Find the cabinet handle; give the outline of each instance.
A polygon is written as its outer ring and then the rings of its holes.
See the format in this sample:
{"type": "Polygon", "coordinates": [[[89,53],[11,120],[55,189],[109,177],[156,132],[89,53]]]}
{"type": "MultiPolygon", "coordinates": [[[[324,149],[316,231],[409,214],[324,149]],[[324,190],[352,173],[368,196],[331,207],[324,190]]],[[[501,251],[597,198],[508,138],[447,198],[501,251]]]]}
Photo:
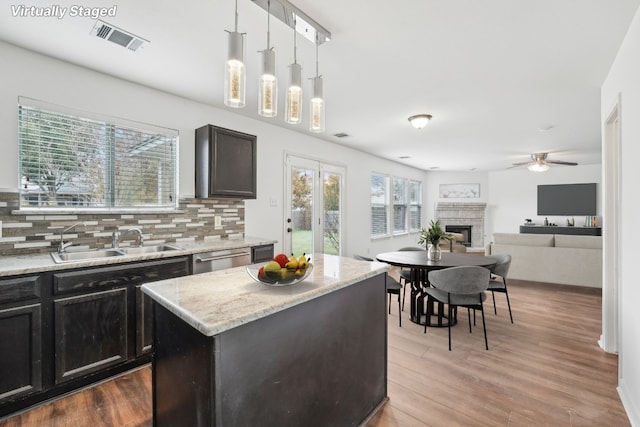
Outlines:
{"type": "Polygon", "coordinates": [[[196,258],[196,263],[202,262],[206,262],[218,260],[227,259],[246,256],[250,255],[250,253],[238,253],[240,254],[223,255],[211,257],[203,258],[196,258]]]}

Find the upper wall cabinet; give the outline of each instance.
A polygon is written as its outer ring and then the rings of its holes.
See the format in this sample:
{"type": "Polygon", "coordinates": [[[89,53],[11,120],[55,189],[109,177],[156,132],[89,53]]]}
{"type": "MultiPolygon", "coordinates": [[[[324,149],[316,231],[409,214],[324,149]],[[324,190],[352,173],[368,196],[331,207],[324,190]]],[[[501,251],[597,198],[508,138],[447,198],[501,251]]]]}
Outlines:
{"type": "Polygon", "coordinates": [[[256,199],[256,136],[243,133],[210,125],[196,129],[195,142],[196,151],[195,156],[196,163],[195,174],[195,194],[197,198],[222,197],[249,199],[256,199]]]}

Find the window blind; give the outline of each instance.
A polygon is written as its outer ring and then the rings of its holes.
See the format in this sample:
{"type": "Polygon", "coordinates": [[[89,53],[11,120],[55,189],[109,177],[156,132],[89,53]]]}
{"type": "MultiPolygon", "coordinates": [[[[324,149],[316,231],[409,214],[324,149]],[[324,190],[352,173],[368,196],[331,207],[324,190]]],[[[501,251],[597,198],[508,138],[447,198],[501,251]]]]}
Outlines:
{"type": "Polygon", "coordinates": [[[410,231],[419,231],[421,228],[421,207],[422,195],[421,182],[410,180],[409,183],[409,198],[410,208],[409,217],[410,227],[410,231]]]}
{"type": "Polygon", "coordinates": [[[127,125],[111,119],[102,120],[47,109],[21,103],[18,108],[20,157],[19,170],[21,179],[20,194],[21,207],[72,208],[102,209],[109,208],[176,208],[177,144],[177,131],[133,122],[127,125]]]}
{"type": "Polygon", "coordinates": [[[399,233],[406,232],[407,230],[407,179],[394,177],[393,180],[393,233],[399,233]]]}
{"type": "Polygon", "coordinates": [[[373,174],[371,177],[371,237],[388,235],[388,218],[387,214],[388,196],[387,184],[388,180],[387,176],[373,174]]]}

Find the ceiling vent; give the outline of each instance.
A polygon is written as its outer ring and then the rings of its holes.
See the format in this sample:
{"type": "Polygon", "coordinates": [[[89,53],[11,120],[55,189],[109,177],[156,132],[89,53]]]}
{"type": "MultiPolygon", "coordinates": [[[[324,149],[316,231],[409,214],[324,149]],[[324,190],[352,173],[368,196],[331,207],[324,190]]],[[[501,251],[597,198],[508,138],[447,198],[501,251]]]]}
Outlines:
{"type": "Polygon", "coordinates": [[[142,48],[145,43],[149,43],[149,41],[134,35],[116,27],[103,21],[97,20],[91,32],[91,34],[105,40],[109,41],[126,48],[132,51],[136,51],[142,48]]]}
{"type": "Polygon", "coordinates": [[[342,132],[334,134],[334,137],[340,138],[344,138],[350,136],[349,134],[342,132]]]}

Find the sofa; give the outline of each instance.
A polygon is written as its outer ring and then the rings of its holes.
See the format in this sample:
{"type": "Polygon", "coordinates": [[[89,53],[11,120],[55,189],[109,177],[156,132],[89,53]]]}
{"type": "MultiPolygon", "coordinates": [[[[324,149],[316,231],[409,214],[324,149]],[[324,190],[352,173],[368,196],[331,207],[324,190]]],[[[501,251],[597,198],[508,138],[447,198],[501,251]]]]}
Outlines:
{"type": "Polygon", "coordinates": [[[492,242],[488,244],[485,251],[486,255],[499,254],[510,254],[512,258],[508,278],[523,280],[602,288],[602,236],[589,236],[554,234],[536,234],[494,233],[492,242]]]}

